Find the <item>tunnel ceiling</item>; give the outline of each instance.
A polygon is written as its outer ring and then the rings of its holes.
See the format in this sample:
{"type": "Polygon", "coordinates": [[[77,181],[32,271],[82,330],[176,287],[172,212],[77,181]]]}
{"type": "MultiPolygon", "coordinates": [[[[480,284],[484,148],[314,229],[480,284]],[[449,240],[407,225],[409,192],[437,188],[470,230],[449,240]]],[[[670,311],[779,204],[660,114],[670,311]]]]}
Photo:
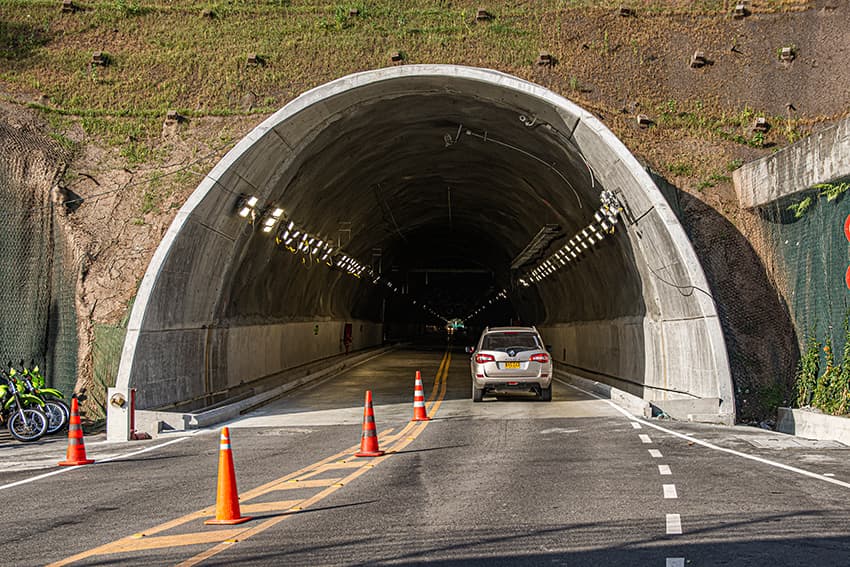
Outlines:
{"type": "MultiPolygon", "coordinates": [[[[414,80],[405,90],[358,100],[314,127],[290,163],[280,158],[281,173],[268,197],[313,232],[342,243],[346,252],[369,265],[380,248],[382,272],[399,284],[425,276],[412,275],[428,268],[444,275],[429,280],[433,292],[426,298],[446,317],[465,316],[491,293],[515,285],[510,269],[511,261],[545,225],[559,225],[567,238],[589,222],[599,205],[600,186],[568,138],[568,127],[555,115],[551,123],[539,117],[535,109],[482,97],[477,91],[446,90],[433,80],[414,80]],[[468,305],[458,305],[457,295],[466,293],[468,305]],[[489,283],[476,270],[490,273],[489,283]],[[439,299],[451,289],[449,302],[439,299]]],[[[636,274],[628,247],[606,246],[585,267],[586,275],[563,279],[578,284],[566,292],[552,289],[555,296],[572,298],[558,307],[544,308],[545,299],[535,289],[511,294],[516,313],[526,320],[604,317],[612,302],[594,302],[574,301],[602,279],[619,279],[620,313],[639,311],[640,289],[635,280],[622,279],[622,273],[636,274]]],[[[296,315],[284,302],[266,300],[276,285],[284,295],[311,295],[293,280],[299,259],[274,259],[267,241],[254,239],[251,253],[244,255],[229,305],[229,316],[296,315]]],[[[301,274],[315,279],[308,289],[333,289],[344,297],[338,303],[375,304],[374,289],[352,289],[352,283],[337,273],[324,270],[317,274],[301,274]]],[[[309,304],[332,316],[340,305],[317,304],[308,298],[301,305],[309,304]]]]}

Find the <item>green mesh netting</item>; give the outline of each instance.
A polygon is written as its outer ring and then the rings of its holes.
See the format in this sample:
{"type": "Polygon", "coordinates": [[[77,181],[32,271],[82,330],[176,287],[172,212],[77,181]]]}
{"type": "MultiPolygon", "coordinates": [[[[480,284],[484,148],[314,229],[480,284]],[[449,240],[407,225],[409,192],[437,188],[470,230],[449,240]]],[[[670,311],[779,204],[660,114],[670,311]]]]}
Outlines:
{"type": "MultiPolygon", "coordinates": [[[[843,321],[847,312],[850,293],[845,282],[845,274],[850,264],[850,244],[844,234],[844,223],[850,212],[850,199],[847,194],[842,194],[830,202],[820,188],[784,198],[757,210],[762,220],[767,242],[773,247],[773,253],[777,260],[777,285],[786,291],[786,299],[801,349],[807,335],[813,332],[820,342],[831,334],[835,351],[840,353],[844,343],[843,321]]],[[[840,180],[830,185],[841,185],[840,180]]]]}
{"type": "Polygon", "coordinates": [[[48,384],[70,395],[76,382],[78,341],[76,328],[75,297],[76,270],[72,258],[66,258],[64,238],[55,221],[56,213],[50,199],[50,186],[62,163],[49,156],[49,148],[40,147],[38,141],[24,130],[3,127],[0,133],[0,280],[0,365],[10,360],[17,364],[23,359],[27,365],[32,360],[41,367],[48,384]]]}

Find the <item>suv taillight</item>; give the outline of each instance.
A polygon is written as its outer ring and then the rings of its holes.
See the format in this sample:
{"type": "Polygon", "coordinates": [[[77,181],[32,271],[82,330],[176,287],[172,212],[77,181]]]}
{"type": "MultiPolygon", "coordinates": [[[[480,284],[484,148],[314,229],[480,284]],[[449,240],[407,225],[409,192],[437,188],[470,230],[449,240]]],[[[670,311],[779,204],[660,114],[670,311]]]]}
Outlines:
{"type": "Polygon", "coordinates": [[[529,360],[540,363],[548,363],[550,359],[549,360],[549,355],[545,353],[539,353],[531,356],[529,360]]]}
{"type": "Polygon", "coordinates": [[[487,354],[477,354],[476,353],[475,358],[476,363],[483,364],[481,363],[491,362],[495,361],[495,357],[493,355],[487,354]]]}

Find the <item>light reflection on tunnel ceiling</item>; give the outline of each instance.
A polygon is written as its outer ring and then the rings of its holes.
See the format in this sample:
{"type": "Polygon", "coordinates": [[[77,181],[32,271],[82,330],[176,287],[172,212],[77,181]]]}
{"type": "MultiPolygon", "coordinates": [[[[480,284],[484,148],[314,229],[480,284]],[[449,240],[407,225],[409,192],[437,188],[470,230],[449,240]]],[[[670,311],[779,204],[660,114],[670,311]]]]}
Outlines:
{"type": "MultiPolygon", "coordinates": [[[[279,226],[274,238],[275,244],[294,254],[300,254],[312,262],[321,263],[332,269],[337,269],[359,280],[371,283],[376,286],[385,286],[387,291],[403,295],[401,289],[391,281],[375,271],[372,267],[358,261],[343,251],[340,246],[335,247],[329,238],[325,238],[315,235],[298,225],[286,213],[284,209],[272,203],[261,206],[257,196],[241,194],[237,200],[235,209],[238,215],[246,220],[255,230],[258,226],[263,234],[270,234],[279,226]]],[[[444,322],[448,322],[449,318],[439,313],[429,305],[412,300],[412,304],[444,322]]]]}

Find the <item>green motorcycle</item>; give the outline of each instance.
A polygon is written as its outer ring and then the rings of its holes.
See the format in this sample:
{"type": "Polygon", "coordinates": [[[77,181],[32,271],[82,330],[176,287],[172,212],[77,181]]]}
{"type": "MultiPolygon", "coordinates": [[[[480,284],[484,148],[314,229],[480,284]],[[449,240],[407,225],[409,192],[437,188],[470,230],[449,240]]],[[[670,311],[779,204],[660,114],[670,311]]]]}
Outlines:
{"type": "Polygon", "coordinates": [[[2,375],[4,383],[0,385],[0,420],[7,425],[8,430],[15,439],[25,442],[37,441],[47,432],[48,424],[48,418],[42,409],[44,402],[37,397],[27,393],[22,393],[18,391],[17,379],[11,376],[3,370],[2,375]]]}
{"type": "Polygon", "coordinates": [[[43,403],[42,408],[48,418],[48,426],[46,434],[52,434],[64,429],[69,422],[70,412],[68,405],[63,400],[64,396],[58,389],[45,387],[45,380],[37,364],[31,368],[26,368],[21,360],[22,373],[18,374],[16,369],[10,364],[9,376],[18,377],[18,393],[28,393],[40,399],[43,403]]]}

